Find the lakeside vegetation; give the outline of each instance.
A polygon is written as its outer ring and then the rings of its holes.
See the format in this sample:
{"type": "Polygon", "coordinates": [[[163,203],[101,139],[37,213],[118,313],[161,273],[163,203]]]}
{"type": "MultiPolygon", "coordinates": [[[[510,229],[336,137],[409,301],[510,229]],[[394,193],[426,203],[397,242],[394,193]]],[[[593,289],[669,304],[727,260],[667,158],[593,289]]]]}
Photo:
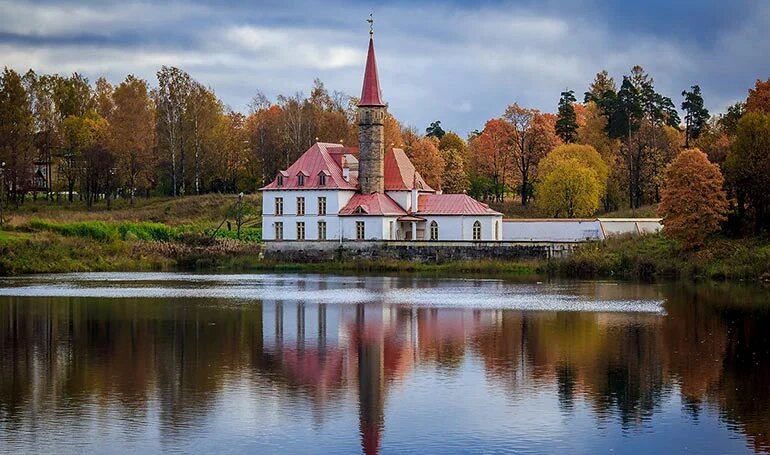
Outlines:
{"type": "MultiPolygon", "coordinates": [[[[459,261],[435,264],[387,260],[360,260],[314,264],[282,263],[260,260],[261,239],[258,216],[246,222],[238,240],[233,220],[228,231],[226,222],[214,235],[215,230],[227,216],[237,197],[211,194],[181,198],[137,199],[134,206],[118,203],[108,210],[105,205],[97,205],[88,210],[76,204],[53,209],[43,201],[23,205],[0,230],[0,275],[14,275],[30,273],[101,271],[198,270],[368,273],[372,272],[456,275],[517,276],[535,275],[574,278],[610,278],[628,280],[706,279],[711,280],[770,280],[770,239],[766,237],[735,239],[712,237],[697,251],[688,250],[680,243],[661,234],[642,237],[613,238],[601,243],[586,244],[569,257],[551,260],[503,261],[459,261]]],[[[247,202],[259,207],[259,197],[246,197],[247,202]]],[[[605,215],[609,217],[633,215],[620,212],[605,215]]],[[[644,213],[655,209],[647,207],[639,210],[644,213]]],[[[506,212],[509,217],[519,212],[506,212]]]]}

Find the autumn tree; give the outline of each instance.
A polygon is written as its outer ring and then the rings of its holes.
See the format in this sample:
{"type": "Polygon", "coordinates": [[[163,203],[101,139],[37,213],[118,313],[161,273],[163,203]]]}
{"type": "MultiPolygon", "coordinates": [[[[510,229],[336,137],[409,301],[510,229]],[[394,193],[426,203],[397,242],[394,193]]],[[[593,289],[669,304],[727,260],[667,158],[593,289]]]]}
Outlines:
{"type": "Polygon", "coordinates": [[[216,96],[212,90],[195,81],[192,81],[184,110],[183,121],[184,130],[183,141],[184,148],[192,154],[192,177],[191,181],[195,194],[200,194],[203,189],[204,172],[208,168],[213,169],[214,163],[220,152],[217,148],[215,142],[216,131],[220,124],[224,109],[223,104],[216,96]]]}
{"type": "Polygon", "coordinates": [[[707,122],[710,117],[708,110],[704,107],[704,101],[701,94],[701,88],[697,85],[693,85],[690,91],[683,91],[681,95],[685,98],[681,106],[685,113],[685,147],[689,148],[691,139],[696,140],[707,126],[707,122]]]}
{"type": "Polygon", "coordinates": [[[170,168],[171,192],[172,196],[185,195],[184,181],[185,177],[185,156],[183,144],[184,140],[184,114],[192,84],[192,78],[185,72],[178,68],[164,66],[157,73],[159,86],[155,93],[157,128],[158,147],[166,156],[167,162],[170,168]]]}
{"type": "Polygon", "coordinates": [[[54,160],[55,153],[59,151],[61,144],[61,121],[54,96],[56,78],[49,75],[38,75],[30,70],[24,77],[27,81],[27,89],[30,96],[35,125],[34,130],[34,147],[38,150],[37,157],[48,164],[47,175],[48,198],[51,199],[55,182],[53,178],[54,160]]]}
{"type": "Polygon", "coordinates": [[[114,108],[114,101],[113,97],[114,93],[114,87],[103,77],[99,77],[96,81],[92,96],[92,104],[99,115],[104,118],[110,118],[114,108]]]}
{"type": "Polygon", "coordinates": [[[465,157],[460,150],[452,148],[442,154],[445,162],[442,178],[442,188],[444,192],[456,194],[466,192],[469,187],[468,173],[466,171],[466,164],[465,157]]]}
{"type": "Polygon", "coordinates": [[[128,191],[132,205],[137,188],[149,188],[154,179],[155,169],[155,156],[154,152],[155,138],[155,110],[151,99],[147,82],[132,75],[128,75],[124,81],[115,88],[110,98],[113,106],[110,112],[109,122],[111,149],[115,152],[117,165],[128,191]]]}
{"type": "Polygon", "coordinates": [[[747,99],[745,105],[745,112],[761,112],[770,115],[770,77],[768,80],[764,81],[757,79],[754,88],[749,90],[747,99]]]}
{"type": "Polygon", "coordinates": [[[499,201],[503,201],[506,185],[511,183],[511,177],[513,166],[513,158],[511,138],[514,133],[511,123],[499,118],[487,121],[483,130],[469,141],[469,147],[474,158],[471,162],[470,175],[471,193],[477,197],[499,201]]]}
{"type": "Polygon", "coordinates": [[[739,218],[744,219],[749,215],[747,208],[751,209],[755,224],[756,232],[770,226],[770,115],[759,112],[749,112],[742,117],[738,124],[736,136],[726,160],[725,165],[728,182],[735,193],[739,218]]]}
{"type": "Polygon", "coordinates": [[[522,205],[526,205],[531,195],[531,185],[536,173],[536,167],[541,158],[559,142],[555,132],[555,118],[541,113],[536,109],[524,108],[515,103],[507,108],[503,118],[511,125],[511,151],[514,167],[517,173],[517,179],[521,184],[520,189],[522,205]]]}
{"type": "Polygon", "coordinates": [[[244,126],[249,144],[249,157],[246,168],[249,176],[256,181],[256,189],[272,180],[280,169],[281,160],[282,140],[280,127],[282,113],[280,107],[268,103],[262,105],[247,118],[244,126]]]}
{"type": "MultiPolygon", "coordinates": [[[[5,68],[0,79],[0,162],[6,163],[3,172],[4,181],[0,183],[10,190],[10,194],[18,204],[29,177],[33,153],[33,136],[35,124],[29,95],[22,82],[22,76],[14,70],[5,68]]],[[[0,204],[5,202],[0,200],[0,204]]]]}
{"type": "Polygon", "coordinates": [[[574,218],[593,215],[599,207],[602,190],[596,171],[585,165],[575,158],[557,159],[547,174],[542,175],[536,186],[537,194],[536,205],[545,216],[574,218]]]}
{"type": "Polygon", "coordinates": [[[107,120],[98,115],[95,110],[90,110],[81,116],[71,115],[62,121],[62,129],[64,153],[62,171],[67,181],[68,200],[72,203],[75,186],[79,181],[89,204],[93,202],[92,196],[104,179],[103,168],[111,160],[105,159],[105,154],[108,153],[106,144],[107,134],[107,120]]]}
{"type": "Polygon", "coordinates": [[[451,131],[444,134],[439,141],[438,146],[445,163],[442,179],[443,190],[449,193],[461,193],[468,190],[469,184],[468,173],[466,167],[468,152],[468,147],[464,140],[457,134],[451,131]]]}
{"type": "Polygon", "coordinates": [[[592,101],[598,105],[601,105],[601,101],[610,93],[614,94],[617,90],[615,82],[606,70],[602,70],[601,72],[597,73],[584,96],[584,102],[587,103],[592,101]]]}
{"type": "Polygon", "coordinates": [[[572,143],[576,141],[577,137],[577,131],[578,127],[577,118],[574,106],[576,99],[574,95],[574,91],[571,90],[562,92],[558,105],[558,116],[555,127],[556,134],[566,143],[572,143]]]}
{"type": "Polygon", "coordinates": [[[438,140],[433,137],[422,137],[411,141],[407,141],[404,151],[410,159],[419,173],[432,188],[437,189],[442,187],[442,180],[445,164],[444,158],[438,148],[438,140]]]}
{"type": "Polygon", "coordinates": [[[552,172],[560,162],[568,160],[574,160],[586,167],[594,171],[602,193],[604,192],[609,176],[609,168],[599,153],[591,145],[569,144],[565,144],[556,147],[544,158],[540,161],[538,171],[542,176],[546,176],[552,172]]]}
{"type": "Polygon", "coordinates": [[[216,148],[217,152],[214,158],[214,171],[212,175],[212,185],[214,190],[233,193],[238,191],[238,180],[245,168],[248,155],[247,150],[248,146],[247,133],[245,127],[245,117],[237,112],[231,111],[219,117],[216,133],[216,148]]]}
{"type": "Polygon", "coordinates": [[[726,219],[727,201],[723,186],[724,180],[718,166],[710,162],[706,154],[697,149],[689,149],[681,152],[666,168],[666,180],[661,194],[660,213],[663,218],[664,232],[681,241],[691,248],[702,245],[707,236],[719,230],[722,222],[726,219]]]}

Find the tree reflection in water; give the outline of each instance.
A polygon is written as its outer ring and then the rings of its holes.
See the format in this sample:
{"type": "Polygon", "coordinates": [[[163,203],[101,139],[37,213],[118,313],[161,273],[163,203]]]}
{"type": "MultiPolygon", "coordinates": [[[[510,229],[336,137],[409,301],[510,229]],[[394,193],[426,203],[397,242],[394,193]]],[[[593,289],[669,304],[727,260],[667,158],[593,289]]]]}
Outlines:
{"type": "MultiPolygon", "coordinates": [[[[358,443],[363,453],[379,453],[387,430],[389,394],[408,385],[417,371],[431,371],[459,381],[465,368],[479,365],[487,382],[515,402],[530,390],[553,390],[559,412],[569,416],[585,404],[598,424],[616,421],[627,431],[653,424],[667,398],[680,396],[683,412],[695,423],[706,409],[716,410],[722,422],[744,436],[748,446],[757,452],[770,451],[770,307],[758,298],[756,290],[727,287],[681,287],[620,286],[604,291],[666,298],[665,315],[622,313],[551,312],[413,307],[385,301],[354,305],[338,305],[272,300],[244,303],[207,299],[0,298],[0,443],[11,449],[46,451],[60,444],[86,444],[99,437],[92,427],[107,419],[133,438],[156,438],[160,449],[171,447],[209,425],[210,414],[224,400],[232,400],[233,384],[240,384],[243,393],[257,395],[261,413],[273,406],[290,415],[292,407],[310,408],[316,428],[323,428],[326,420],[343,418],[357,406],[358,443]],[[90,416],[90,425],[76,416],[90,416]],[[34,437],[46,431],[47,438],[34,437]]],[[[452,400],[436,389],[436,400],[452,400]]]]}

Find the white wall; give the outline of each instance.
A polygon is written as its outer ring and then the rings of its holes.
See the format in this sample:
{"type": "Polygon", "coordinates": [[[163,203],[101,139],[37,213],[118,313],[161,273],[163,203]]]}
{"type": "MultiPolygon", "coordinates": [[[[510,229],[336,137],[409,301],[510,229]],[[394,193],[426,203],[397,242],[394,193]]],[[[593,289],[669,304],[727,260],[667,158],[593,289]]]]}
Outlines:
{"type": "Polygon", "coordinates": [[[264,240],[275,240],[275,222],[283,222],[283,240],[297,240],[297,222],[305,222],[305,240],[318,240],[318,221],[326,221],[327,227],[326,239],[331,240],[339,239],[340,223],[337,215],[341,208],[345,206],[355,193],[347,190],[279,190],[279,191],[263,191],[263,219],[262,224],[264,240]],[[326,197],[327,204],[326,209],[327,216],[318,216],[318,197],[326,197]],[[305,216],[297,216],[297,197],[305,197],[305,216]],[[283,215],[275,215],[275,200],[278,196],[283,198],[283,215]]]}
{"type": "Polygon", "coordinates": [[[411,204],[411,191],[387,191],[386,194],[388,196],[392,199],[407,212],[412,211],[411,204]]]}
{"type": "Polygon", "coordinates": [[[481,224],[481,240],[484,241],[502,240],[502,233],[496,231],[497,225],[502,231],[502,216],[498,215],[486,215],[484,216],[423,216],[426,220],[425,225],[424,236],[421,240],[430,240],[430,225],[432,221],[438,222],[439,234],[438,240],[444,240],[448,241],[457,240],[473,241],[473,224],[478,220],[481,224]]]}
{"type": "Polygon", "coordinates": [[[575,242],[589,240],[599,240],[603,238],[601,228],[598,220],[571,220],[567,219],[561,220],[555,219],[553,220],[504,220],[503,225],[503,240],[510,241],[554,241],[575,242]]]}
{"type": "MultiPolygon", "coordinates": [[[[343,236],[343,240],[356,240],[357,234],[356,225],[359,220],[365,222],[365,240],[391,240],[390,233],[390,223],[396,221],[397,217],[365,216],[344,216],[340,218],[342,224],[343,236]]],[[[395,236],[395,231],[393,235],[395,236]]]]}

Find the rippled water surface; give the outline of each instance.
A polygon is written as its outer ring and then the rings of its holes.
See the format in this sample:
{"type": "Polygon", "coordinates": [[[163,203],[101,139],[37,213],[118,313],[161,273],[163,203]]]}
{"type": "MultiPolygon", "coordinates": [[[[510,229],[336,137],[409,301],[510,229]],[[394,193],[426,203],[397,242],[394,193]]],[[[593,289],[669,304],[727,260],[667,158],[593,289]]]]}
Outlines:
{"type": "Polygon", "coordinates": [[[255,453],[264,454],[393,453],[770,453],[770,306],[767,289],[745,287],[636,285],[602,282],[535,283],[496,280],[304,275],[208,275],[155,273],[75,274],[0,279],[0,453],[255,453]]]}

